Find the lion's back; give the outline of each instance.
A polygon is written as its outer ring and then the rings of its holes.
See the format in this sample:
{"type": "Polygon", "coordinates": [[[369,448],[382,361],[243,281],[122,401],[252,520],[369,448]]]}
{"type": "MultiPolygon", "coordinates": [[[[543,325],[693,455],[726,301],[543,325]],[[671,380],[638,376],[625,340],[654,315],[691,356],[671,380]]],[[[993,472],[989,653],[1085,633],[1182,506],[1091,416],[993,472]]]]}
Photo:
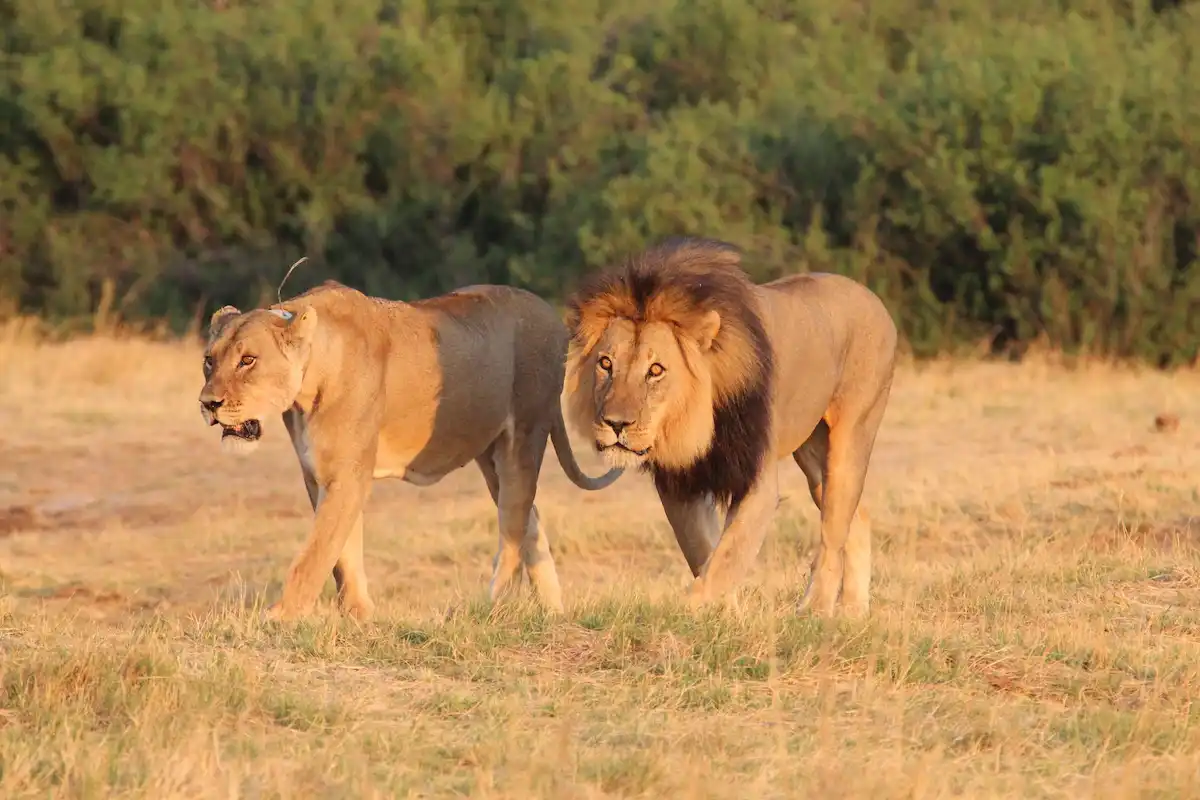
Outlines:
{"type": "Polygon", "coordinates": [[[895,349],[898,333],[894,320],[880,297],[863,283],[840,274],[815,272],[789,276],[763,285],[759,288],[772,316],[778,319],[798,321],[829,328],[835,339],[853,342],[858,346],[866,346],[887,354],[895,349]]]}
{"type": "Polygon", "coordinates": [[[881,385],[889,380],[894,370],[899,333],[890,313],[880,298],[864,284],[842,275],[831,273],[808,273],[780,279],[760,287],[760,296],[767,311],[767,321],[776,354],[776,394],[786,400],[782,405],[793,410],[802,408],[803,427],[817,410],[808,408],[809,398],[848,391],[857,386],[868,387],[881,385]]]}

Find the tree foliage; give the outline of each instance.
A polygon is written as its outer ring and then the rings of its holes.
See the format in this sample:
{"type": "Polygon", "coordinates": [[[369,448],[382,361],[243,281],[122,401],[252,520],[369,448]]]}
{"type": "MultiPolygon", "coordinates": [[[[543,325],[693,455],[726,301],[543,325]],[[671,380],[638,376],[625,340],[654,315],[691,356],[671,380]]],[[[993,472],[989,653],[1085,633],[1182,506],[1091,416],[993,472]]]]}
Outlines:
{"type": "Polygon", "coordinates": [[[261,302],[300,253],[311,257],[288,287],[335,277],[370,293],[410,299],[474,282],[509,282],[558,298],[584,273],[666,234],[706,234],[738,243],[760,280],[796,270],[836,270],[865,281],[885,297],[914,352],[926,355],[980,339],[1018,346],[1030,341],[1169,364],[1195,359],[1200,341],[1200,271],[1195,267],[1200,193],[1200,64],[1195,57],[1200,17],[1191,7],[1126,0],[872,0],[288,0],[72,0],[0,0],[0,294],[23,309],[61,318],[90,313],[108,286],[126,316],[167,316],[180,323],[223,302],[261,302]]]}

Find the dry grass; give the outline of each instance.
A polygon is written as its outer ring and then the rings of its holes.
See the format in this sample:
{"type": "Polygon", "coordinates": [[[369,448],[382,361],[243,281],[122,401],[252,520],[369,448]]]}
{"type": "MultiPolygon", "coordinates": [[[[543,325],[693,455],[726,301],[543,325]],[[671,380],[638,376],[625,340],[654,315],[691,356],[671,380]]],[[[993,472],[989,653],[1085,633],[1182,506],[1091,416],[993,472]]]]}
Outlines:
{"type": "Polygon", "coordinates": [[[552,459],[544,469],[540,503],[556,547],[569,610],[565,620],[548,620],[524,599],[492,610],[483,602],[496,524],[481,478],[467,469],[430,489],[378,482],[368,515],[368,567],[380,617],[362,630],[330,613],[294,627],[263,627],[253,609],[272,597],[310,518],[297,467],[276,421],[258,454],[237,461],[224,457],[194,406],[200,383],[198,350],[190,346],[95,338],[41,346],[10,328],[0,346],[0,795],[106,797],[478,796],[483,797],[1193,797],[1200,789],[1200,589],[1199,522],[1200,378],[1090,366],[947,364],[901,370],[866,494],[876,522],[875,604],[868,622],[823,624],[792,613],[805,577],[803,550],[816,525],[798,469],[784,467],[785,502],[758,569],[733,610],[692,618],[680,606],[688,575],[649,487],[635,476],[595,495],[573,489],[552,459]],[[1155,431],[1158,413],[1179,415],[1177,430],[1155,431]]]}

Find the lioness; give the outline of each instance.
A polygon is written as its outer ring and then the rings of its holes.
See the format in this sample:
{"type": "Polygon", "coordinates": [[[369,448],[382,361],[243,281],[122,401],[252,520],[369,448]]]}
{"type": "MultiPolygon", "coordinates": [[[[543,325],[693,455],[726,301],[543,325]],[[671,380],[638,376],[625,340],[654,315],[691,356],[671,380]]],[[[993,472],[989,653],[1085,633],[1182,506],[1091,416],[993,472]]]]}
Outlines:
{"type": "Polygon", "coordinates": [[[630,259],[623,269],[594,275],[569,302],[571,341],[567,362],[568,417],[616,467],[638,467],[651,473],[669,523],[695,578],[688,600],[694,606],[719,598],[740,579],[756,557],[778,501],[778,461],[790,454],[805,473],[812,499],[822,514],[820,540],[802,607],[832,615],[840,592],[847,615],[863,614],[869,609],[870,523],[859,502],[876,434],[887,405],[894,368],[898,332],[884,304],[864,286],[835,274],[796,275],[757,287],[740,268],[740,251],[726,243],[701,239],[672,239],[630,259]],[[723,532],[718,522],[717,506],[727,510],[723,532]]]}
{"type": "Polygon", "coordinates": [[[268,610],[268,617],[287,620],[309,612],[331,570],[342,610],[362,620],[373,612],[363,565],[363,509],[373,478],[393,477],[426,487],[474,459],[498,508],[500,534],[490,593],[494,601],[524,565],[542,603],[556,611],[563,606],[554,562],[533,501],[548,434],[566,474],[581,489],[601,490],[622,474],[615,468],[596,480],[585,477],[571,451],[560,407],[568,333],[553,307],[529,292],[500,286],[474,286],[413,304],[377,299],[330,281],[284,303],[243,313],[228,305],[213,314],[203,364],[205,384],[198,398],[205,421],[223,427],[222,444],[241,451],[257,446],[265,416],[281,413],[297,455],[316,519],[310,537],[291,565],[280,601],[268,610]]]}

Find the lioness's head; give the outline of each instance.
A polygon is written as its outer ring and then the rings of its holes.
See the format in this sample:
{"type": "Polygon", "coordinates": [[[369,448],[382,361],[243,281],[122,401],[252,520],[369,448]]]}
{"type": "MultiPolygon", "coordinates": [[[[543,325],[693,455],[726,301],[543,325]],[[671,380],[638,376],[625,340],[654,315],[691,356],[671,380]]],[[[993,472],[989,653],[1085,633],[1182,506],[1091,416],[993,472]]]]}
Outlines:
{"type": "Polygon", "coordinates": [[[280,414],[292,405],[300,390],[317,320],[316,310],[308,306],[298,314],[280,309],[257,309],[244,314],[230,305],[213,313],[203,364],[205,383],[199,397],[202,416],[209,425],[222,425],[222,447],[235,452],[248,452],[254,449],[262,434],[262,420],[271,415],[280,414]]]}
{"type": "Polygon", "coordinates": [[[650,466],[670,470],[687,470],[713,447],[716,411],[736,403],[740,395],[763,390],[771,354],[758,312],[752,284],[740,268],[738,251],[731,246],[706,240],[669,241],[632,259],[622,271],[600,275],[578,292],[569,305],[572,339],[568,357],[568,404],[570,418],[582,435],[590,435],[596,447],[616,467],[650,466]]]}

